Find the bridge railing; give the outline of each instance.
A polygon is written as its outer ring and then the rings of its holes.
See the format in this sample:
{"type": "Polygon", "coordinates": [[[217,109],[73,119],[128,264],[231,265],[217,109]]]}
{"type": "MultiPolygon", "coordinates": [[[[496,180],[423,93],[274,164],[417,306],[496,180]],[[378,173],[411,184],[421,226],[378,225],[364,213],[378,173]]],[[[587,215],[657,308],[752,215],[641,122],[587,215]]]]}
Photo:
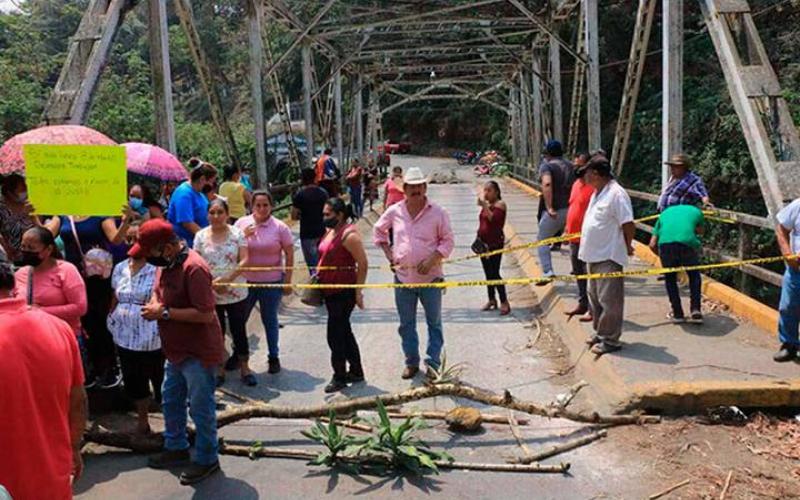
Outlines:
{"type": "MultiPolygon", "coordinates": [[[[704,254],[719,262],[731,262],[745,260],[752,257],[752,243],[755,232],[759,230],[774,230],[774,225],[768,218],[722,209],[717,209],[720,217],[732,220],[737,227],[738,241],[736,256],[718,249],[705,245],[703,249],[704,254]]],[[[769,269],[755,265],[746,264],[733,269],[738,271],[738,288],[742,291],[748,290],[750,277],[760,281],[781,288],[782,275],[769,269]]],[[[515,165],[510,176],[539,190],[540,186],[534,179],[534,171],[526,166],[515,165]]],[[[657,204],[659,195],[631,189],[626,190],[633,199],[657,204]]],[[[652,234],[653,226],[638,222],[636,228],[648,234],[652,234]]]]}

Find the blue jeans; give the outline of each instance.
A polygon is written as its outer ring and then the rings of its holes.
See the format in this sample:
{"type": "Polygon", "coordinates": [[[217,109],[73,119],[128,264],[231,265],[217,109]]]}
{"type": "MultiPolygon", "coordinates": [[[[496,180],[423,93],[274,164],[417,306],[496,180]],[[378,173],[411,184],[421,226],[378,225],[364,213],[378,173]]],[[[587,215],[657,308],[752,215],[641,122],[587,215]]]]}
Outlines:
{"type": "Polygon", "coordinates": [[[360,185],[356,187],[352,186],[349,187],[350,197],[351,203],[353,207],[355,217],[361,217],[363,212],[362,186],[360,185]]]}
{"type": "MultiPolygon", "coordinates": [[[[253,287],[249,289],[248,299],[248,308],[247,317],[249,317],[257,302],[259,305],[261,318],[266,334],[269,358],[279,358],[279,331],[278,312],[283,292],[282,288],[261,288],[253,287]]],[[[276,283],[283,283],[282,280],[276,283]]]]}
{"type": "MultiPolygon", "coordinates": [[[[557,216],[553,217],[544,211],[539,220],[537,239],[544,240],[555,236],[564,229],[566,221],[567,209],[565,208],[557,211],[557,216]]],[[[537,248],[538,257],[544,275],[549,275],[553,273],[552,259],[551,250],[549,245],[544,245],[537,248]]]]}
{"type": "Polygon", "coordinates": [[[204,367],[197,358],[188,358],[177,364],[165,361],[165,376],[162,386],[162,406],[165,423],[164,446],[165,450],[184,450],[189,448],[186,429],[187,421],[187,400],[189,404],[189,412],[196,428],[195,451],[194,462],[203,465],[208,465],[218,462],[218,444],[217,433],[215,391],[215,379],[216,367],[204,367]]]}
{"type": "Polygon", "coordinates": [[[800,325],[800,272],[787,267],[783,278],[779,308],[779,337],[782,344],[789,344],[800,347],[800,340],[798,337],[798,329],[800,325]]]}
{"type": "Polygon", "coordinates": [[[421,302],[424,309],[428,330],[428,336],[427,357],[425,363],[429,366],[436,368],[440,366],[440,356],[444,344],[441,315],[442,303],[442,290],[435,288],[395,288],[395,302],[400,319],[399,334],[402,340],[402,347],[406,360],[406,366],[418,366],[420,361],[419,348],[419,339],[416,326],[417,312],[417,302],[421,302]]]}
{"type": "Polygon", "coordinates": [[[306,265],[308,266],[310,275],[316,274],[316,267],[319,261],[318,248],[320,238],[308,238],[306,239],[301,239],[301,248],[306,265]]]}

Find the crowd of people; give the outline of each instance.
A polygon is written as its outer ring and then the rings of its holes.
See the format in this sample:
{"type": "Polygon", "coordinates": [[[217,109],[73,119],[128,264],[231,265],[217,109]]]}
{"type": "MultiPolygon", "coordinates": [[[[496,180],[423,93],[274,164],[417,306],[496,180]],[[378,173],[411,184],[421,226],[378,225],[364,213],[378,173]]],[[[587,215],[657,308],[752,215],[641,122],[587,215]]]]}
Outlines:
{"type": "MultiPolygon", "coordinates": [[[[148,410],[155,399],[165,413],[164,451],[149,458],[151,468],[185,466],[179,481],[189,485],[218,471],[215,388],[226,383],[226,373],[237,370],[242,384],[255,387],[259,381],[251,367],[247,322],[257,304],[268,347],[268,375],[281,372],[278,313],[282,297],[292,293],[294,242],[290,227],[272,214],[276,203],[269,191],[252,189],[245,174],[228,168],[219,187],[217,167],[193,158],[188,181],[164,186],[158,202],[144,185],[132,185],[120,217],[36,216],[27,196],[24,176],[13,175],[4,179],[0,201],[0,353],[11,362],[0,364],[0,388],[14,401],[9,430],[0,439],[2,446],[21,447],[20,436],[39,439],[46,433],[22,431],[25,426],[59,425],[57,436],[47,432],[57,458],[47,460],[53,492],[68,488],[70,475],[77,477],[82,469],[78,444],[86,417],[86,389],[110,389],[122,383],[137,412],[137,433],[151,433],[148,410]],[[187,412],[195,425],[194,455],[189,454],[187,412]],[[15,341],[11,331],[28,331],[24,342],[15,341]],[[231,354],[225,352],[224,331],[231,335],[231,354]],[[27,414],[42,418],[31,422],[21,417],[27,414]]],[[[366,379],[360,352],[350,321],[354,309],[364,307],[363,289],[337,286],[365,284],[369,267],[365,245],[354,223],[378,197],[379,173],[370,165],[363,167],[356,159],[343,177],[327,149],[314,167],[301,171],[302,186],[292,197],[291,218],[298,220],[300,245],[312,282],[330,286],[322,290],[333,375],[324,392],[333,393],[366,379]],[[343,187],[349,194],[350,204],[340,195],[343,187]]],[[[443,351],[442,288],[421,285],[445,281],[443,264],[454,250],[455,238],[448,212],[428,197],[428,179],[419,168],[394,168],[383,185],[383,212],[373,227],[372,244],[381,250],[394,274],[394,297],[404,360],[403,379],[415,378],[423,361],[426,376],[435,376],[443,351]],[[417,309],[421,303],[429,336],[424,359],[420,355],[417,309]]],[[[546,282],[555,278],[549,240],[567,234],[572,271],[576,275],[622,272],[634,250],[635,225],[630,197],[616,179],[605,151],[595,151],[568,162],[558,141],[548,141],[539,170],[542,192],[538,214],[540,246],[537,251],[546,282]]],[[[672,174],[658,201],[659,216],[649,244],[667,267],[697,265],[704,217],[701,207],[712,206],[703,182],[691,169],[689,158],[679,154],[667,162],[672,174]]],[[[593,324],[594,335],[586,341],[599,356],[621,349],[625,294],[623,278],[577,279],[578,304],[565,314],[593,324]]],[[[487,181],[478,200],[478,229],[472,249],[480,255],[486,280],[501,280],[502,247],[508,209],[497,181],[487,181]]],[[[788,259],[781,300],[780,349],[774,360],[787,361],[797,357],[800,316],[800,262],[788,259]]],[[[702,323],[700,273],[689,272],[690,314],[683,311],[675,272],[664,276],[671,321],[702,323]]],[[[800,254],[800,199],[778,213],[778,241],[784,256],[800,254]]],[[[22,461],[0,468],[0,482],[23,499],[39,470],[22,461]]],[[[487,285],[488,300],[481,310],[510,314],[511,308],[504,284],[487,285]]]]}

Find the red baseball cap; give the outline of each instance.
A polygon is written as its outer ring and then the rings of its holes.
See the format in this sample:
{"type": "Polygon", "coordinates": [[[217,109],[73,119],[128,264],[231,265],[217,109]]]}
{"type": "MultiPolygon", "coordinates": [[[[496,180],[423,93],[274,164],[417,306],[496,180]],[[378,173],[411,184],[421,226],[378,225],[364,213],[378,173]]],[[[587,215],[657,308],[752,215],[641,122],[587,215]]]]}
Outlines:
{"type": "Polygon", "coordinates": [[[132,246],[128,252],[129,256],[137,259],[141,258],[145,258],[149,256],[151,249],[159,245],[173,240],[175,235],[172,224],[163,219],[156,218],[148,220],[139,227],[137,242],[132,246]]]}

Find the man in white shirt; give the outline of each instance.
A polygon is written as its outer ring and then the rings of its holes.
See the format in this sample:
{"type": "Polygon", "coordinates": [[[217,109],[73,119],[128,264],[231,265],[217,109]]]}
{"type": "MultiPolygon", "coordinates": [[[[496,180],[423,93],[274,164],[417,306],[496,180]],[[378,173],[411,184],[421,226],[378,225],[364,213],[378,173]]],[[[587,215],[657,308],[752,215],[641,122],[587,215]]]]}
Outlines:
{"type": "MultiPolygon", "coordinates": [[[[582,225],[579,259],[587,263],[589,274],[620,272],[627,263],[629,255],[633,254],[632,244],[635,232],[635,226],[633,222],[633,211],[630,198],[624,189],[614,180],[610,163],[606,157],[596,154],[586,166],[585,182],[595,188],[595,193],[592,197],[582,225]]],[[[624,280],[620,277],[589,280],[589,298],[592,312],[595,335],[586,342],[592,346],[592,352],[599,355],[616,351],[621,348],[620,338],[622,331],[624,304],[624,280]]]]}
{"type": "Polygon", "coordinates": [[[800,341],[798,337],[798,327],[800,323],[800,261],[797,257],[800,253],[800,198],[782,209],[777,216],[776,238],[781,252],[784,257],[794,257],[786,260],[786,270],[783,278],[779,308],[780,317],[779,322],[779,338],[781,342],[781,348],[772,358],[777,362],[787,362],[795,359],[800,349],[800,341]]]}

